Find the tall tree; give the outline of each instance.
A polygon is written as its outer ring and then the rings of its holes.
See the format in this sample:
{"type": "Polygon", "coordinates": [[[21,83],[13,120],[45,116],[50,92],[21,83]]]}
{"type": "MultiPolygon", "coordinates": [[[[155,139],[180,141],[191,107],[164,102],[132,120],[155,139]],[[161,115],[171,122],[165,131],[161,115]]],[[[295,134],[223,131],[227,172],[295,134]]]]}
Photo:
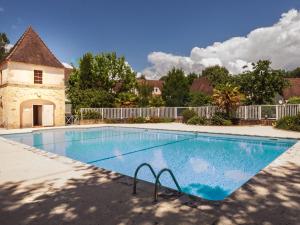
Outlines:
{"type": "Polygon", "coordinates": [[[188,81],[182,69],[176,69],[174,68],[170,71],[169,71],[165,79],[162,92],[162,97],[165,102],[167,106],[184,106],[188,102],[189,96],[189,86],[188,81]]]}
{"type": "Polygon", "coordinates": [[[283,89],[289,85],[288,81],[284,78],[284,74],[282,70],[275,70],[271,68],[271,62],[267,60],[261,60],[256,63],[253,63],[253,71],[248,71],[236,77],[236,82],[241,88],[241,92],[245,94],[246,98],[246,104],[270,104],[274,102],[274,97],[278,94],[282,95],[283,89]]]}
{"type": "Polygon", "coordinates": [[[4,33],[0,33],[0,63],[5,58],[7,53],[6,48],[6,47],[10,42],[6,34],[4,33]]]}
{"type": "Polygon", "coordinates": [[[122,105],[130,104],[134,97],[133,94],[136,83],[136,75],[131,68],[126,62],[124,57],[117,57],[116,53],[105,53],[94,56],[92,53],[86,53],[79,61],[79,67],[72,72],[67,89],[67,94],[75,110],[77,110],[81,107],[109,107],[115,104],[122,105]]]}
{"type": "Polygon", "coordinates": [[[192,85],[193,81],[198,78],[198,74],[195,73],[191,73],[187,75],[187,77],[189,85],[192,85]]]}
{"type": "Polygon", "coordinates": [[[138,104],[140,107],[144,107],[149,105],[149,102],[152,95],[153,90],[153,86],[148,85],[146,82],[143,82],[139,84],[137,89],[138,91],[138,104]]]}
{"type": "Polygon", "coordinates": [[[211,83],[213,87],[215,87],[219,85],[225,84],[231,81],[232,78],[229,72],[225,67],[221,67],[218,65],[214,66],[208,67],[202,71],[202,76],[207,78],[211,83]]]}

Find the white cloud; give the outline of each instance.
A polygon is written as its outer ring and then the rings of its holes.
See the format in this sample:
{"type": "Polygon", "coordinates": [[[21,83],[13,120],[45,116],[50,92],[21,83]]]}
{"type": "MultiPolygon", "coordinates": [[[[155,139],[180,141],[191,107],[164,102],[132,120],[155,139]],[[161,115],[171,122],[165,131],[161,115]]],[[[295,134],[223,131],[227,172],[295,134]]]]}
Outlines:
{"type": "Polygon", "coordinates": [[[231,73],[236,74],[242,72],[245,65],[250,66],[252,62],[256,62],[260,59],[268,59],[272,61],[273,68],[292,69],[300,65],[300,11],[293,9],[286,13],[282,14],[280,19],[274,26],[259,28],[252,31],[245,37],[234,37],[223,42],[216,42],[212,45],[204,48],[194,47],[191,51],[190,56],[180,56],[162,52],[153,52],[148,55],[148,60],[152,65],[142,71],[147,77],[158,78],[167,73],[172,67],[181,68],[187,72],[200,72],[206,67],[213,65],[218,65],[225,66],[231,73]]]}
{"type": "Polygon", "coordinates": [[[5,45],[5,51],[8,52],[9,52],[9,50],[14,46],[12,44],[9,44],[5,45]]]}

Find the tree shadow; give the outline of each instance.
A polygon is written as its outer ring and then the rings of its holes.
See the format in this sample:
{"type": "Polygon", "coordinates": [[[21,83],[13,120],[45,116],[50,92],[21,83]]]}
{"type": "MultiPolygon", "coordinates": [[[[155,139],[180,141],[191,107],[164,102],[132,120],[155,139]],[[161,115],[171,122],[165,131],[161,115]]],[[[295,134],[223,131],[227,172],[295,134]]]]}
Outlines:
{"type": "Polygon", "coordinates": [[[61,174],[57,177],[35,181],[28,185],[28,181],[8,182],[0,185],[0,225],[15,224],[21,225],[26,224],[70,224],[74,225],[81,224],[207,224],[213,225],[236,224],[278,224],[287,225],[300,224],[300,169],[298,164],[291,163],[280,167],[280,171],[275,169],[269,173],[265,170],[254,177],[240,189],[223,201],[209,201],[186,195],[167,195],[161,194],[157,204],[153,203],[153,184],[145,182],[138,182],[138,195],[132,195],[132,178],[94,167],[78,166],[75,170],[84,173],[80,178],[67,179],[66,183],[59,185],[61,174]]]}
{"type": "Polygon", "coordinates": [[[300,225],[300,166],[297,164],[291,162],[283,166],[278,167],[267,173],[268,170],[263,171],[254,177],[240,189],[234,193],[227,199],[223,202],[219,212],[220,217],[214,224],[261,224],[300,225]]]}
{"type": "Polygon", "coordinates": [[[194,223],[199,224],[211,224],[212,220],[216,220],[212,216],[203,214],[199,210],[188,207],[184,205],[174,197],[160,198],[159,204],[153,203],[153,185],[145,182],[138,182],[138,193],[136,196],[132,195],[132,179],[128,177],[119,175],[105,170],[92,167],[87,168],[85,166],[75,169],[84,173],[83,177],[79,179],[68,179],[64,185],[57,185],[60,179],[52,178],[42,182],[32,182],[28,185],[28,181],[8,182],[0,185],[0,225],[13,224],[19,225],[28,224],[70,224],[74,225],[81,224],[188,224],[194,223]]]}

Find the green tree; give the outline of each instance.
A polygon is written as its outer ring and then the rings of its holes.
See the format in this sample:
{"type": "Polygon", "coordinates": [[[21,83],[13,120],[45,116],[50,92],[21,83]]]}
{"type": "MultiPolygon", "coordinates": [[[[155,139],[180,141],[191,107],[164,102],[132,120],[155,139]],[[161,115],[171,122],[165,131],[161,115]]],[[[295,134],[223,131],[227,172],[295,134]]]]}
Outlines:
{"type": "Polygon", "coordinates": [[[128,92],[122,92],[115,98],[115,102],[114,106],[117,107],[135,107],[137,103],[137,97],[134,93],[128,92]]]}
{"type": "Polygon", "coordinates": [[[5,59],[5,58],[7,54],[6,49],[6,44],[7,46],[10,42],[6,34],[4,33],[0,33],[0,62],[5,59]]]}
{"type": "Polygon", "coordinates": [[[284,77],[284,73],[280,70],[275,70],[270,67],[271,62],[267,60],[261,60],[256,63],[253,63],[253,71],[248,71],[236,77],[236,82],[241,88],[241,92],[245,94],[246,98],[246,104],[269,104],[273,103],[275,95],[278,94],[282,95],[283,89],[287,87],[289,83],[284,77]]]}
{"type": "Polygon", "coordinates": [[[191,73],[187,75],[188,82],[190,86],[192,85],[193,81],[199,77],[196,73],[191,73]]]}
{"type": "Polygon", "coordinates": [[[165,103],[162,98],[161,96],[152,96],[149,101],[149,105],[152,107],[160,107],[165,105],[165,103]]]}
{"type": "Polygon", "coordinates": [[[141,82],[143,83],[138,84],[137,88],[138,92],[138,105],[141,107],[145,107],[149,105],[150,97],[152,96],[153,88],[152,86],[146,84],[146,82],[141,82]]]}
{"type": "Polygon", "coordinates": [[[218,106],[221,109],[225,110],[226,115],[230,118],[234,112],[240,104],[244,97],[243,96],[239,91],[239,87],[232,85],[234,84],[227,83],[226,84],[220,85],[213,91],[213,96],[212,96],[214,104],[218,106]]]}
{"type": "Polygon", "coordinates": [[[203,93],[199,92],[193,92],[195,93],[190,93],[190,101],[188,105],[192,107],[196,107],[201,106],[210,105],[212,103],[212,99],[211,96],[209,96],[203,93]]]}
{"type": "Polygon", "coordinates": [[[300,67],[299,67],[295,68],[295,69],[291,71],[287,71],[286,73],[286,77],[296,78],[300,78],[300,67]]]}
{"type": "Polygon", "coordinates": [[[188,102],[189,96],[189,86],[188,81],[182,69],[176,69],[174,68],[170,71],[169,71],[165,79],[162,92],[162,97],[166,104],[166,106],[184,106],[188,102]]]}
{"type": "Polygon", "coordinates": [[[79,61],[79,67],[73,71],[70,77],[67,89],[67,95],[71,102],[75,111],[82,107],[110,107],[115,104],[125,105],[132,101],[133,92],[136,85],[136,76],[130,67],[126,62],[124,57],[117,57],[116,53],[105,53],[94,56],[92,53],[86,53],[79,61]]]}
{"type": "Polygon", "coordinates": [[[229,72],[225,67],[221,67],[217,65],[215,66],[208,67],[202,71],[202,76],[207,78],[211,83],[213,87],[217,87],[216,86],[225,84],[232,81],[232,77],[229,72]]]}

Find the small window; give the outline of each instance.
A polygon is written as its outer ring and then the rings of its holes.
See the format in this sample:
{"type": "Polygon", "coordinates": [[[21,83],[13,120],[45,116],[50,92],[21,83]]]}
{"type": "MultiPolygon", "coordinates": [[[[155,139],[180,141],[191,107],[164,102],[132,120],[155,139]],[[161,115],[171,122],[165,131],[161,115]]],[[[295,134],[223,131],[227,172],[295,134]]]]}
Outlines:
{"type": "Polygon", "coordinates": [[[34,70],[34,84],[42,84],[43,82],[43,72],[40,70],[34,70]]]}

